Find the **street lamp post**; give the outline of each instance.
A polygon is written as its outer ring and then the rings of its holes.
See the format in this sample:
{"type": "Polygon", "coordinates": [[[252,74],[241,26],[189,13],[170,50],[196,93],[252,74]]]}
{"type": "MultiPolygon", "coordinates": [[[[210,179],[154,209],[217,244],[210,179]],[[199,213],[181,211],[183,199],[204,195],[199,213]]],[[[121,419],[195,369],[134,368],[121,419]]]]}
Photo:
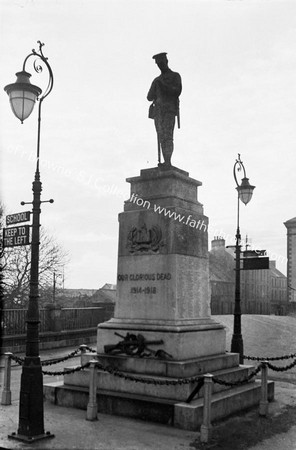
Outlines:
{"type": "Polygon", "coordinates": [[[241,239],[239,223],[239,211],[240,199],[246,206],[252,198],[253,191],[256,187],[249,184],[249,180],[246,176],[245,168],[240,158],[240,154],[238,154],[238,158],[235,163],[233,171],[238,193],[237,210],[237,229],[236,233],[235,258],[236,263],[235,268],[235,295],[234,318],[233,333],[231,345],[231,352],[235,353],[239,353],[239,361],[241,365],[243,362],[243,342],[241,330],[241,310],[240,287],[240,275],[241,247],[240,243],[241,239]],[[236,172],[243,170],[244,176],[241,181],[241,184],[239,185],[236,174],[236,172]]]}
{"type": "MultiPolygon", "coordinates": [[[[38,40],[39,51],[34,50],[25,58],[22,71],[16,74],[17,78],[16,82],[8,85],[4,88],[8,95],[13,113],[22,123],[32,112],[36,101],[43,92],[40,88],[30,83],[31,74],[26,71],[26,64],[29,58],[34,57],[34,70],[38,73],[42,72],[43,68],[37,64],[38,59],[45,64],[49,74],[48,86],[39,100],[37,144],[37,153],[35,177],[33,183],[33,201],[27,203],[32,203],[33,209],[31,248],[30,289],[27,314],[26,355],[22,368],[19,411],[19,425],[17,433],[13,433],[8,436],[28,443],[41,439],[55,437],[49,432],[44,432],[43,385],[43,379],[41,363],[39,353],[39,251],[40,230],[41,196],[42,187],[40,179],[39,163],[40,151],[41,109],[43,100],[49,95],[53,86],[53,75],[52,70],[42,50],[43,44],[38,40]]],[[[48,201],[52,203],[53,199],[48,201]]]]}

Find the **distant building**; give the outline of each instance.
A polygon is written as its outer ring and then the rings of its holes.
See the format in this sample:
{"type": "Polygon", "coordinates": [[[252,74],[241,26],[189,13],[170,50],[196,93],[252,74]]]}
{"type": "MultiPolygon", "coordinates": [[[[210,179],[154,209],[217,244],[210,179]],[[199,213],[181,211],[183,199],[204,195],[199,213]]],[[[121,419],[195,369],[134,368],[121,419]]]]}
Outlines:
{"type": "Polygon", "coordinates": [[[97,289],[85,289],[81,288],[79,289],[58,289],[55,296],[56,303],[63,307],[87,307],[90,300],[95,293],[97,289]]]}
{"type": "Polygon", "coordinates": [[[116,285],[106,283],[102,288],[98,289],[64,289],[62,293],[57,294],[56,298],[59,305],[63,307],[78,308],[100,307],[104,309],[104,321],[108,320],[114,316],[114,310],[116,299],[116,285]]]}
{"type": "Polygon", "coordinates": [[[66,297],[71,298],[82,297],[86,296],[87,297],[91,297],[96,291],[96,289],[86,289],[80,288],[82,289],[62,289],[61,291],[66,297]]]}
{"type": "MultiPolygon", "coordinates": [[[[288,314],[286,295],[287,289],[287,279],[275,266],[275,261],[270,261],[269,269],[257,270],[241,270],[240,275],[241,308],[243,314],[288,314]]],[[[235,259],[234,248],[228,249],[225,246],[225,240],[221,238],[217,237],[211,242],[211,249],[209,253],[210,282],[211,290],[211,306],[212,314],[229,314],[233,313],[235,296],[235,259]]]]}
{"type": "Polygon", "coordinates": [[[272,275],[271,278],[271,299],[270,304],[271,302],[270,308],[272,314],[281,315],[287,315],[289,312],[289,306],[287,300],[287,277],[280,272],[276,267],[275,261],[270,261],[269,266],[270,264],[270,270],[272,275]]]}
{"type": "Polygon", "coordinates": [[[241,270],[241,296],[242,312],[246,314],[263,314],[267,315],[271,313],[271,296],[272,274],[270,269],[262,269],[260,270],[241,270]]]}
{"type": "Polygon", "coordinates": [[[108,320],[114,316],[114,311],[116,299],[116,285],[106,283],[104,286],[95,292],[91,299],[92,305],[93,306],[95,306],[104,307],[106,312],[105,317],[107,318],[104,320],[108,320]]]}
{"type": "Polygon", "coordinates": [[[296,216],[284,223],[287,229],[287,260],[288,258],[287,267],[287,300],[289,307],[290,312],[296,312],[296,216]]]}
{"type": "Polygon", "coordinates": [[[221,238],[217,237],[211,242],[211,250],[209,254],[210,286],[211,290],[211,314],[232,314],[234,305],[235,284],[234,257],[225,250],[225,240],[221,238]]]}
{"type": "Polygon", "coordinates": [[[101,302],[108,303],[115,303],[116,299],[116,285],[106,283],[103,287],[97,290],[96,290],[91,299],[93,304],[98,303],[103,303],[101,302]]]}

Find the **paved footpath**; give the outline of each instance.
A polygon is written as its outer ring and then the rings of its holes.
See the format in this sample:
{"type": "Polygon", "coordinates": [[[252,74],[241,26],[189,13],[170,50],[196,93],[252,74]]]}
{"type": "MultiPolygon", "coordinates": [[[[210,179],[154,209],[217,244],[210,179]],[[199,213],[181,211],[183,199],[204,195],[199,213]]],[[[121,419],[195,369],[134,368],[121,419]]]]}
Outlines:
{"type": "MultiPolygon", "coordinates": [[[[8,438],[8,433],[17,432],[19,408],[19,396],[21,367],[13,363],[11,377],[12,405],[0,405],[0,449],[53,449],[68,450],[72,449],[87,450],[156,450],[180,450],[189,449],[192,442],[196,440],[198,436],[196,432],[190,432],[176,429],[172,427],[122,417],[99,414],[98,421],[86,421],[86,411],[72,408],[67,408],[54,405],[46,401],[44,405],[44,417],[45,431],[54,434],[55,438],[38,441],[30,445],[8,438]]],[[[76,349],[72,348],[53,349],[39,352],[42,360],[66,356],[76,349]]],[[[46,366],[46,370],[56,371],[65,366],[69,367],[81,364],[79,356],[65,362],[50,366],[46,366]]],[[[3,358],[0,365],[0,388],[2,394],[3,376],[3,358]]],[[[44,382],[56,381],[63,377],[44,376],[44,382]]],[[[95,344],[89,347],[94,348],[95,344]]]]}
{"type": "MultiPolygon", "coordinates": [[[[97,421],[86,421],[86,411],[58,406],[45,402],[44,411],[45,432],[49,431],[54,434],[54,438],[36,442],[31,445],[25,444],[8,438],[8,434],[17,431],[18,422],[19,400],[13,400],[11,406],[0,405],[0,449],[33,449],[44,450],[49,449],[70,450],[74,449],[85,450],[185,450],[203,449],[236,450],[248,449],[253,450],[296,450],[296,425],[283,433],[278,434],[254,446],[243,446],[244,440],[244,425],[240,426],[241,439],[237,447],[229,446],[226,434],[231,431],[232,424],[235,419],[229,418],[227,429],[221,440],[221,431],[218,437],[220,424],[215,424],[213,428],[213,441],[204,446],[200,444],[199,433],[176,429],[171,427],[138,420],[100,414],[97,421]]],[[[288,406],[296,406],[296,391],[295,386],[285,382],[276,382],[276,400],[270,404],[269,416],[277,418],[288,406]]],[[[259,418],[255,410],[252,414],[255,421],[259,418]]]]}
{"type": "Polygon", "coordinates": [[[197,439],[197,433],[178,430],[168,426],[159,425],[141,421],[113,416],[98,414],[98,421],[93,422],[85,420],[86,411],[56,406],[46,402],[44,415],[45,419],[45,431],[49,431],[55,435],[54,439],[49,439],[37,442],[31,445],[21,443],[7,438],[7,434],[17,430],[18,416],[18,401],[14,401],[11,406],[1,406],[0,411],[1,416],[0,423],[0,449],[18,449],[22,448],[43,449],[53,449],[68,450],[72,449],[87,450],[160,450],[179,450],[190,449],[192,443],[197,439]]]}

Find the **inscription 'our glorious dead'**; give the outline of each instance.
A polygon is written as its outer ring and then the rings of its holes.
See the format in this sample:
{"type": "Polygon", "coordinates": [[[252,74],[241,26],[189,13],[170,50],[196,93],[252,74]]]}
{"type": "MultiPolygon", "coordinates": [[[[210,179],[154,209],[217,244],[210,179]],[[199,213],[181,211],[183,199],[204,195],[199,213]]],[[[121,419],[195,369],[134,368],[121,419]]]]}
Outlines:
{"type": "Polygon", "coordinates": [[[153,273],[149,274],[145,273],[143,274],[139,273],[141,274],[118,274],[117,279],[119,281],[154,281],[161,280],[159,281],[170,280],[171,278],[171,273],[153,273]]]}

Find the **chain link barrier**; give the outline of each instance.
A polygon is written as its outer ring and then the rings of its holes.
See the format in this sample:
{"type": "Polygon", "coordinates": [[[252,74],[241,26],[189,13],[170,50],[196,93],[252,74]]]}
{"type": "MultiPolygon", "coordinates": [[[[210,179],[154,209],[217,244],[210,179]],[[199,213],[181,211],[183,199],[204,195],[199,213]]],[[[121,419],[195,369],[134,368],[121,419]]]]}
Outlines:
{"type": "MultiPolygon", "coordinates": [[[[194,390],[187,399],[188,403],[196,395],[203,386],[204,376],[196,376],[184,378],[179,378],[168,380],[162,380],[153,378],[149,378],[141,376],[131,375],[121,371],[109,365],[105,366],[98,361],[96,365],[98,369],[109,373],[114,376],[130,381],[153,385],[175,385],[182,385],[194,383],[198,383],[194,390]]],[[[292,354],[279,357],[262,358],[258,357],[244,356],[244,358],[255,361],[265,361],[267,366],[272,370],[279,372],[283,372],[291,369],[296,366],[296,359],[290,364],[284,367],[277,367],[267,361],[275,361],[295,358],[296,354],[292,354]]],[[[213,377],[213,382],[222,385],[231,387],[238,386],[248,383],[253,378],[262,370],[263,363],[261,362],[254,371],[253,371],[245,378],[232,382],[213,377]]],[[[85,350],[94,353],[97,351],[85,345],[83,345],[83,351],[81,346],[66,356],[64,357],[41,361],[42,366],[52,365],[57,363],[62,362],[74,357],[85,350]]],[[[86,363],[86,364],[72,368],[54,372],[42,370],[42,373],[46,375],[58,376],[62,375],[69,374],[83,370],[89,367],[90,363],[86,363]]],[[[10,358],[20,365],[23,365],[25,359],[12,354],[10,358]]]]}
{"type": "Polygon", "coordinates": [[[290,365],[283,367],[279,367],[275,366],[272,364],[268,362],[266,363],[268,367],[272,370],[279,372],[283,372],[291,369],[292,368],[296,366],[296,358],[290,365]]]}
{"type": "Polygon", "coordinates": [[[257,361],[276,361],[288,359],[296,358],[296,353],[293,353],[295,354],[281,356],[279,357],[259,357],[245,356],[244,354],[243,358],[248,360],[257,361]]]}
{"type": "MultiPolygon", "coordinates": [[[[102,370],[120,378],[124,378],[126,380],[148,384],[159,385],[177,385],[188,384],[197,382],[202,378],[199,376],[192,377],[167,380],[159,380],[145,377],[130,375],[119,370],[111,366],[103,366],[101,363],[97,362],[97,367],[102,370]]],[[[84,365],[69,369],[65,369],[61,371],[54,371],[56,372],[42,370],[42,373],[46,375],[58,376],[62,375],[69,374],[88,368],[90,364],[86,363],[84,365]]],[[[52,360],[47,360],[41,361],[41,365],[52,365],[66,360],[72,358],[82,351],[80,347],[65,357],[61,358],[57,358],[52,360]]],[[[11,358],[20,365],[23,365],[25,359],[12,355],[11,358]]],[[[83,346],[84,350],[87,350],[91,352],[95,353],[97,351],[87,346],[83,346]]]]}
{"type": "Polygon", "coordinates": [[[88,363],[84,364],[84,365],[69,369],[64,369],[61,371],[52,372],[50,371],[46,371],[42,370],[42,373],[45,375],[51,375],[56,376],[68,374],[80,371],[85,369],[89,367],[90,365],[89,361],[88,363]]]}
{"type": "Polygon", "coordinates": [[[18,364],[22,366],[24,362],[24,358],[18,357],[15,355],[13,354],[9,357],[18,364]]]}
{"type": "Polygon", "coordinates": [[[186,403],[190,403],[193,399],[199,392],[204,385],[204,377],[201,377],[198,382],[196,386],[189,396],[186,401],[186,403]]]}
{"type": "Polygon", "coordinates": [[[85,345],[84,348],[84,349],[90,351],[88,352],[97,353],[97,350],[91,348],[85,345]]]}
{"type": "Polygon", "coordinates": [[[243,379],[238,380],[234,382],[228,382],[215,377],[212,378],[212,381],[215,383],[226,386],[237,386],[242,385],[247,383],[260,372],[263,364],[260,364],[257,368],[246,377],[243,379]]]}
{"type": "Polygon", "coordinates": [[[130,375],[120,371],[112,366],[104,366],[98,362],[97,365],[98,368],[111,374],[129,381],[140,382],[145,384],[162,385],[177,385],[188,384],[198,382],[202,378],[199,376],[184,378],[178,378],[170,380],[161,380],[150,378],[138,376],[130,375]]]}
{"type": "Polygon", "coordinates": [[[80,349],[76,349],[76,350],[72,352],[68,355],[64,357],[57,358],[50,360],[45,360],[41,361],[41,365],[44,366],[57,364],[57,363],[65,361],[74,357],[81,351],[80,349]]]}
{"type": "MultiPolygon", "coordinates": [[[[89,347],[85,345],[83,345],[83,351],[80,345],[80,347],[79,347],[75,350],[64,357],[56,358],[49,360],[41,360],[41,366],[53,365],[67,360],[73,358],[80,353],[81,353],[85,350],[90,351],[88,352],[96,353],[96,350],[89,347]]],[[[24,364],[25,358],[19,357],[13,354],[12,353],[11,358],[11,359],[15,361],[17,364],[22,365],[24,364]]]]}

